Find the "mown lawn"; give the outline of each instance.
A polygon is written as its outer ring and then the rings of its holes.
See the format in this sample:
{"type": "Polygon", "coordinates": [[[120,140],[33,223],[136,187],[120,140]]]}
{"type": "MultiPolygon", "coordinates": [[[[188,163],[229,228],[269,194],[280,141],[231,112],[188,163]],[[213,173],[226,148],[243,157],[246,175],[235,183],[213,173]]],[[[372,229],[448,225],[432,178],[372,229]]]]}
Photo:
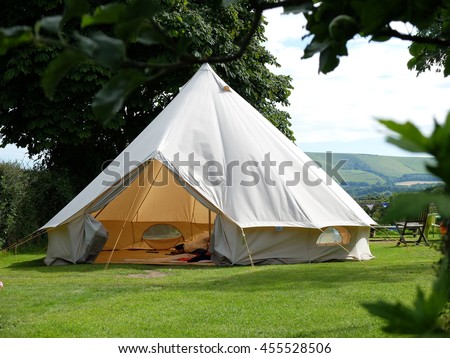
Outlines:
{"type": "Polygon", "coordinates": [[[383,321],[368,314],[361,303],[382,300],[412,304],[418,286],[429,292],[434,276],[433,266],[440,254],[433,248],[422,246],[395,247],[395,242],[371,243],[371,249],[376,258],[368,262],[334,262],[318,264],[248,267],[177,267],[134,265],[110,265],[106,271],[103,265],[82,265],[58,267],[42,267],[43,255],[0,255],[0,279],[5,285],[0,290],[0,337],[239,337],[392,337],[382,331],[383,321]]]}

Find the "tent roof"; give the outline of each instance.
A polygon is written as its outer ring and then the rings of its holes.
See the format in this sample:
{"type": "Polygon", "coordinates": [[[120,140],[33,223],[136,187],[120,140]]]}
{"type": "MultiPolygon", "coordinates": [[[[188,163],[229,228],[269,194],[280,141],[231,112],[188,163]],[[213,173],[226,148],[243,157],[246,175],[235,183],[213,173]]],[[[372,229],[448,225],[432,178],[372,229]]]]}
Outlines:
{"type": "Polygon", "coordinates": [[[52,228],[91,211],[94,203],[111,191],[111,187],[138,166],[152,159],[158,159],[187,184],[190,190],[209,202],[217,211],[222,213],[242,227],[267,226],[320,227],[341,225],[367,226],[375,223],[345,191],[313,163],[311,159],[281,133],[255,109],[217,76],[208,64],[204,64],[173,100],[113,162],[76,197],[41,229],[52,228]]]}

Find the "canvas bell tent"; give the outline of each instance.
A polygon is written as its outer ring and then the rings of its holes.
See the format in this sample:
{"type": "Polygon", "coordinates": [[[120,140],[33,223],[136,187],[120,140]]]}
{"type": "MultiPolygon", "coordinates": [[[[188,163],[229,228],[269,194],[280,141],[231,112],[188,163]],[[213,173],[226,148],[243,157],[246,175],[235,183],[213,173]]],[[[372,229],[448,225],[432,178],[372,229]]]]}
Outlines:
{"type": "Polygon", "coordinates": [[[368,244],[369,229],[374,222],[349,195],[293,143],[283,135],[255,109],[219,78],[208,64],[204,64],[182,89],[173,100],[124,151],[77,196],[42,228],[48,232],[49,243],[45,264],[55,264],[93,262],[128,262],[151,263],[153,255],[169,250],[178,244],[193,242],[202,238],[210,238],[209,249],[213,263],[220,265],[237,265],[279,263],[293,263],[351,259],[364,260],[372,258],[368,244]]]}

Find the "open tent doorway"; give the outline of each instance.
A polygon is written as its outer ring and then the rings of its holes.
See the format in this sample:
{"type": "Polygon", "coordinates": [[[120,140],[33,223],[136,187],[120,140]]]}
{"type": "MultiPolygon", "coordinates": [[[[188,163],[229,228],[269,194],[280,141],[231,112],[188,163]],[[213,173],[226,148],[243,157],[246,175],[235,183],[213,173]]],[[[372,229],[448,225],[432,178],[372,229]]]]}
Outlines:
{"type": "Polygon", "coordinates": [[[171,253],[171,249],[178,245],[188,242],[199,241],[210,238],[216,214],[205,206],[188,191],[185,184],[175,178],[174,174],[158,160],[154,159],[135,169],[130,177],[125,180],[121,180],[113,185],[111,191],[106,193],[90,206],[95,209],[88,215],[102,225],[108,234],[107,239],[94,263],[116,263],[151,262],[155,259],[155,263],[172,262],[178,258],[191,258],[185,255],[183,257],[163,258],[171,253]]]}
{"type": "MultiPolygon", "coordinates": [[[[156,225],[169,224],[175,228],[181,233],[183,241],[195,240],[199,236],[210,232],[211,221],[216,216],[213,212],[210,217],[210,210],[200,203],[194,196],[189,193],[181,182],[177,181],[172,173],[159,160],[151,160],[142,168],[136,169],[140,172],[137,178],[104,207],[91,215],[104,225],[109,234],[109,238],[105,245],[103,250],[146,249],[150,248],[143,235],[148,229],[156,225]]],[[[164,240],[160,240],[162,244],[164,240]]]]}

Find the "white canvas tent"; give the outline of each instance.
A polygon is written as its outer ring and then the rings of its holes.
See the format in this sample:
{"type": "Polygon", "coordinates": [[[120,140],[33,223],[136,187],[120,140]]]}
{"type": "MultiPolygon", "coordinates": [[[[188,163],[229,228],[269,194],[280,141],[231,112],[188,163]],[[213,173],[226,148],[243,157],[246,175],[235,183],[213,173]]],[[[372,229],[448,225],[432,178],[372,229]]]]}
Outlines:
{"type": "Polygon", "coordinates": [[[204,64],[160,115],[95,179],[61,211],[40,229],[47,229],[49,240],[46,264],[93,262],[100,250],[109,251],[110,259],[118,251],[130,256],[149,247],[144,234],[151,227],[161,224],[169,224],[175,227],[187,241],[203,236],[211,236],[210,249],[214,263],[222,265],[244,265],[252,263],[292,263],[350,259],[364,260],[372,258],[367,241],[370,225],[376,224],[347,193],[246,101],[218,77],[208,64],[204,64]]]}

